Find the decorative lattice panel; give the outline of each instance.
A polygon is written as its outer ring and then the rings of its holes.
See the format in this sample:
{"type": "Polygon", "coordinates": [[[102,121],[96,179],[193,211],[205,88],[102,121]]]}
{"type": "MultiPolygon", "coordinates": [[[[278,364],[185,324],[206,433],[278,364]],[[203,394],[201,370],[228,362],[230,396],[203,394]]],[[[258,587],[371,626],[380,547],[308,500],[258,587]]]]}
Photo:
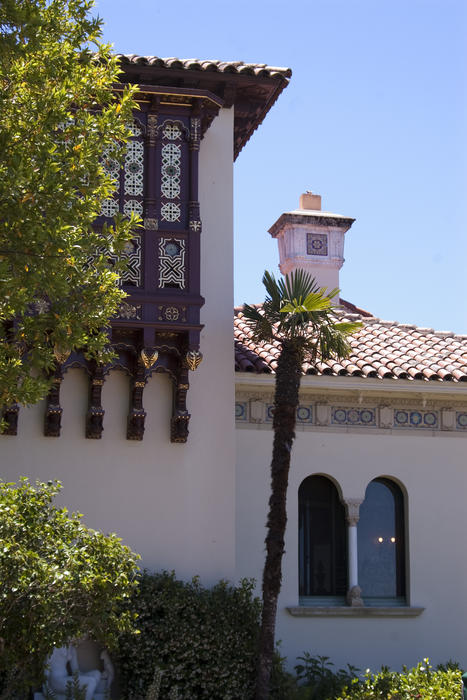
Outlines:
{"type": "Polygon", "coordinates": [[[144,157],[144,147],[142,142],[138,141],[130,141],[127,145],[124,163],[124,195],[143,197],[144,157]]]}
{"type": "Polygon", "coordinates": [[[101,216],[112,217],[119,211],[119,204],[120,184],[119,180],[120,172],[120,166],[118,162],[111,154],[111,149],[108,148],[104,150],[102,161],[102,166],[106,174],[115,180],[115,188],[112,197],[105,199],[102,203],[101,212],[101,216]]]}
{"type": "Polygon", "coordinates": [[[123,169],[116,159],[112,157],[110,149],[104,152],[102,163],[105,172],[116,181],[115,189],[112,197],[104,200],[101,211],[101,216],[112,217],[120,210],[129,217],[133,212],[142,217],[144,212],[143,202],[144,186],[144,153],[143,134],[141,125],[135,121],[129,126],[132,136],[126,146],[123,169]],[[121,185],[121,178],[124,184],[121,185]]]}
{"type": "Polygon", "coordinates": [[[159,288],[174,287],[184,289],[186,284],[185,246],[185,241],[180,239],[161,237],[159,244],[159,288]]]}
{"type": "Polygon", "coordinates": [[[162,127],[161,133],[162,137],[161,160],[161,220],[168,222],[181,222],[181,188],[182,166],[182,130],[179,124],[175,122],[165,122],[162,127]]]}
{"type": "MultiPolygon", "coordinates": [[[[124,253],[120,256],[110,254],[106,248],[102,247],[97,249],[97,255],[104,255],[110,262],[115,264],[119,258],[125,260],[127,264],[127,270],[121,275],[120,282],[123,284],[135,286],[141,286],[141,237],[137,235],[131,241],[126,242],[124,253]]],[[[93,265],[93,257],[89,257],[87,261],[89,265],[93,265]]]]}

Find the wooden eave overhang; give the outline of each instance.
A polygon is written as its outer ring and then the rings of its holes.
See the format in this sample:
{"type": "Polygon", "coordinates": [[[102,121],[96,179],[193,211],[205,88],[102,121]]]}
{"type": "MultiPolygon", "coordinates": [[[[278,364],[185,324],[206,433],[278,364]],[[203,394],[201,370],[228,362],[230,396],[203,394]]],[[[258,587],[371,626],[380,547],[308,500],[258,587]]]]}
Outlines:
{"type": "Polygon", "coordinates": [[[258,64],[247,64],[240,62],[201,61],[190,59],[164,59],[156,57],[118,54],[123,72],[121,79],[122,84],[131,83],[140,85],[142,90],[149,92],[151,86],[162,92],[164,88],[178,89],[178,93],[192,94],[196,91],[204,91],[206,97],[227,108],[234,107],[234,159],[264,119],[284,88],[288,85],[291,74],[290,68],[279,68],[258,64]]]}

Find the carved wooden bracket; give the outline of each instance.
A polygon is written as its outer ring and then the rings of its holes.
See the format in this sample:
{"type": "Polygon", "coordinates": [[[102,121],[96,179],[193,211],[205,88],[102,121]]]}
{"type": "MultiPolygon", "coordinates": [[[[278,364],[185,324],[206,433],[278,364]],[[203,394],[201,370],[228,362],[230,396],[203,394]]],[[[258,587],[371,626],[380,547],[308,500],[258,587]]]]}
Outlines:
{"type": "Polygon", "coordinates": [[[171,442],[176,443],[186,443],[189,432],[188,428],[191,415],[187,412],[186,401],[186,396],[189,388],[188,371],[187,367],[182,366],[178,373],[176,382],[174,383],[173,402],[173,409],[171,421],[171,442]]]}
{"type": "Polygon", "coordinates": [[[101,402],[102,389],[105,379],[102,367],[94,367],[91,374],[89,392],[89,398],[88,409],[86,417],[86,423],[85,434],[87,439],[101,439],[103,430],[103,420],[105,412],[101,402]]]}
{"type": "Polygon", "coordinates": [[[6,423],[1,433],[4,435],[17,436],[18,419],[19,409],[19,405],[15,403],[10,406],[5,407],[1,415],[1,419],[6,423]]]}
{"type": "Polygon", "coordinates": [[[62,373],[61,366],[57,365],[54,375],[52,386],[46,398],[46,409],[44,423],[44,435],[50,437],[59,437],[61,429],[61,418],[63,410],[60,405],[60,390],[62,379],[62,373]]]}
{"type": "Polygon", "coordinates": [[[143,407],[143,393],[146,383],[145,368],[142,363],[137,362],[131,381],[130,394],[130,407],[127,424],[127,439],[132,440],[143,440],[145,425],[145,421],[146,413],[143,407]]]}

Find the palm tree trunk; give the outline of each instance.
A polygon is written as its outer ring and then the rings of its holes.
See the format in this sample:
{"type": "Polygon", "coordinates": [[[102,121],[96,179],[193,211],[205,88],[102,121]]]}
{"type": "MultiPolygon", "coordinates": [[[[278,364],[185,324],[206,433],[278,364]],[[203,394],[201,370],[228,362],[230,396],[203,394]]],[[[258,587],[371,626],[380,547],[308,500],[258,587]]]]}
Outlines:
{"type": "Polygon", "coordinates": [[[273,660],[277,601],[281,586],[282,570],[282,559],[284,551],[284,537],[287,519],[286,500],[292,446],[295,435],[296,411],[298,405],[301,374],[302,352],[298,344],[290,341],[283,341],[276,372],[273,430],[274,434],[273,450],[271,464],[271,495],[269,501],[269,512],[267,521],[266,558],[263,573],[263,605],[255,700],[267,700],[269,694],[270,678],[273,660]]]}

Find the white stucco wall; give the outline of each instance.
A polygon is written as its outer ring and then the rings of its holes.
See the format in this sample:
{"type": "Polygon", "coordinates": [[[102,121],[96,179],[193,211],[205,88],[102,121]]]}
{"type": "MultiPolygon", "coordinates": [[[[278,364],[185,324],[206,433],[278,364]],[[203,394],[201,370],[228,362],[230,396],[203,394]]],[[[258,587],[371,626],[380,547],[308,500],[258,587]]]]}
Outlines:
{"type": "Polygon", "coordinates": [[[58,438],[43,437],[44,405],[20,410],[18,437],[0,436],[0,477],[14,481],[21,475],[44,480],[58,478],[65,484],[60,501],[71,510],[81,510],[88,526],[118,533],[126,544],[142,555],[142,565],[154,569],[174,569],[180,577],[189,578],[199,573],[203,582],[212,583],[223,577],[232,578],[234,574],[235,465],[232,320],[233,296],[233,110],[221,110],[201,143],[200,158],[200,200],[203,225],[202,237],[201,292],[207,300],[200,317],[205,326],[200,340],[204,359],[198,370],[190,375],[191,388],[186,398],[191,415],[190,432],[187,444],[170,444],[171,388],[168,377],[154,374],[145,389],[143,403],[147,413],[145,434],[142,442],[126,441],[126,423],[129,403],[128,378],[118,372],[111,373],[103,388],[104,432],[101,440],[85,440],[84,431],[88,387],[83,371],[69,370],[61,387],[62,435],[58,438]]]}
{"type": "MultiPolygon", "coordinates": [[[[402,664],[412,665],[428,655],[434,663],[453,658],[464,664],[467,657],[467,615],[465,537],[467,530],[467,471],[465,435],[395,433],[325,430],[298,430],[293,452],[288,494],[288,519],[282,590],[278,607],[277,638],[282,640],[281,652],[287,654],[290,665],[304,651],[329,656],[338,666],[351,663],[361,668],[379,668],[383,663],[398,669],[402,664]],[[408,567],[408,604],[426,608],[421,616],[413,618],[295,618],[285,608],[298,605],[298,489],[302,480],[312,473],[326,474],[339,484],[345,498],[363,498],[367,484],[377,476],[389,476],[400,482],[406,492],[408,567]]],[[[255,576],[260,583],[264,556],[266,507],[269,494],[269,468],[272,446],[272,430],[253,427],[237,429],[237,576],[255,576]]]]}

